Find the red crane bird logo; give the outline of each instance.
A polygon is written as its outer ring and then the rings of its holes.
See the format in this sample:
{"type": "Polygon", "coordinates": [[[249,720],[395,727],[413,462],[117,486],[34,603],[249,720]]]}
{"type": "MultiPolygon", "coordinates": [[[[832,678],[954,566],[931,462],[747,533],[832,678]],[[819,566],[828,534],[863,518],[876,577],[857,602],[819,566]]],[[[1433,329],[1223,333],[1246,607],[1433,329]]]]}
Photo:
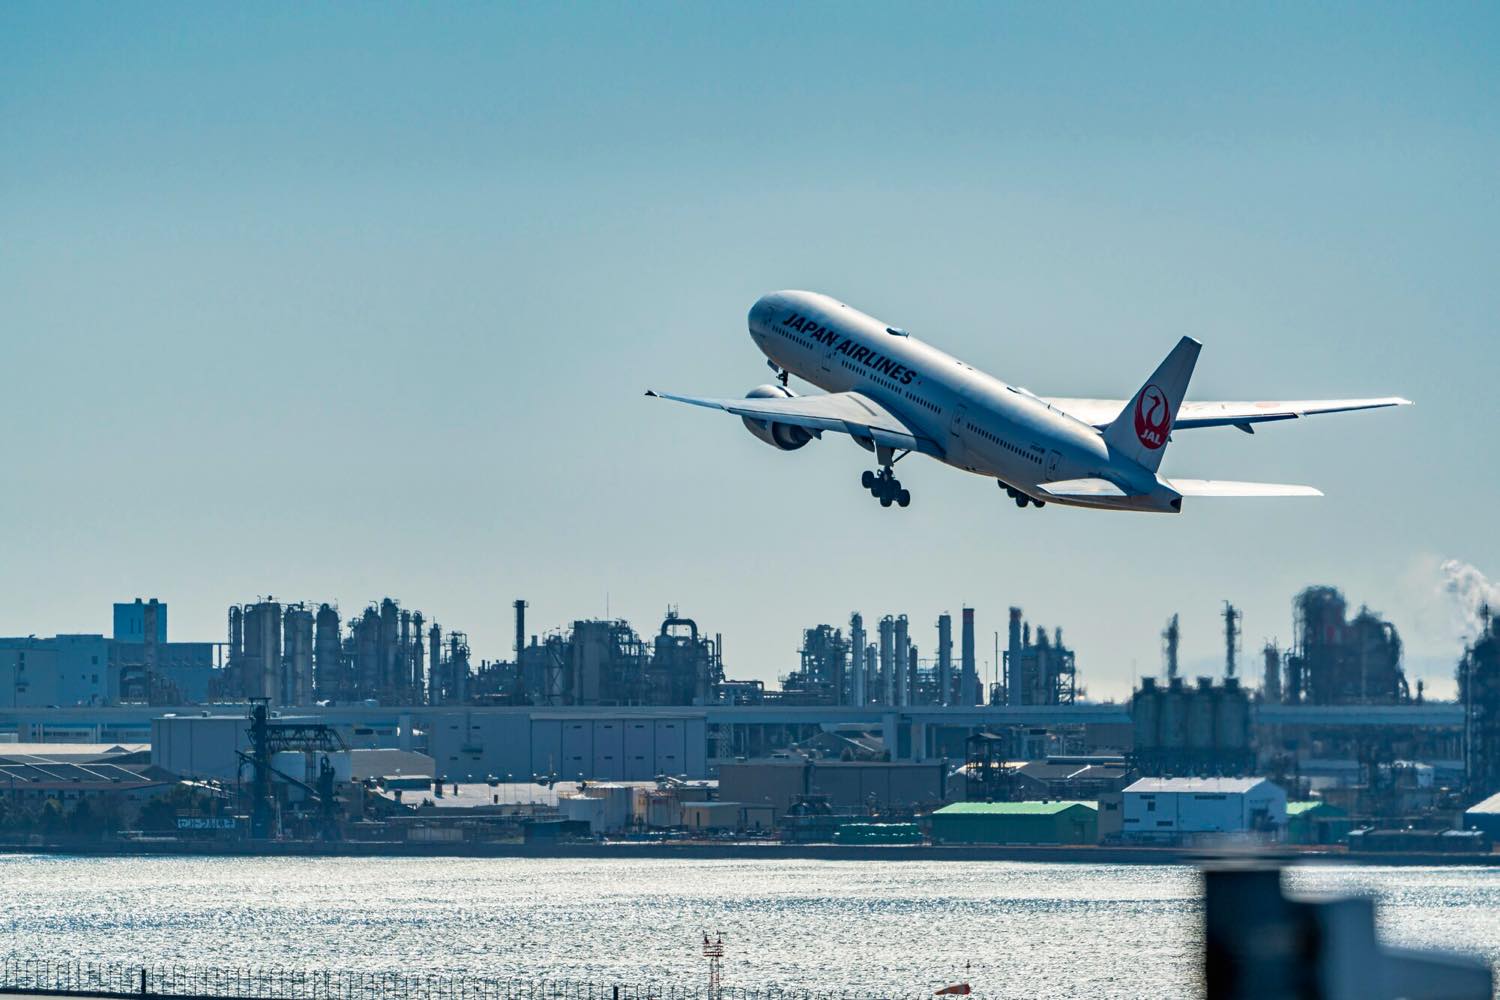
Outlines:
{"type": "Polygon", "coordinates": [[[1171,420],[1170,408],[1166,394],[1157,385],[1149,384],[1141,391],[1136,400],[1134,415],[1134,429],[1141,444],[1151,450],[1161,449],[1167,441],[1171,420]]]}

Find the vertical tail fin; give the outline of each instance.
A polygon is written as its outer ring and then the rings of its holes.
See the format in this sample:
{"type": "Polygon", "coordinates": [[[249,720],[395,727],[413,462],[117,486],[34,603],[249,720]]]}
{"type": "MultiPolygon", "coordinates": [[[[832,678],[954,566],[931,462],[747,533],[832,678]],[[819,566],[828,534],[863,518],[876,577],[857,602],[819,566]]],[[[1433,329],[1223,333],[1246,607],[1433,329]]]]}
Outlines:
{"type": "Polygon", "coordinates": [[[1112,452],[1135,461],[1153,473],[1158,469],[1202,344],[1188,337],[1183,337],[1151,376],[1103,433],[1104,440],[1112,452]]]}

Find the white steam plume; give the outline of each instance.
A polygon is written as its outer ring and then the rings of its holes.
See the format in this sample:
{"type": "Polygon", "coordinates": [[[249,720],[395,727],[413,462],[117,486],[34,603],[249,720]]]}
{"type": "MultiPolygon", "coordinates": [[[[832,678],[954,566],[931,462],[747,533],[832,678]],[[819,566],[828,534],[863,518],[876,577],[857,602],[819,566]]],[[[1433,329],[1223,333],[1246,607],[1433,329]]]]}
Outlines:
{"type": "Polygon", "coordinates": [[[1442,563],[1441,569],[1444,579],[1444,589],[1453,599],[1468,636],[1477,636],[1481,629],[1481,609],[1487,607],[1493,612],[1500,614],[1500,584],[1487,578],[1479,569],[1461,560],[1449,559],[1442,563]]]}

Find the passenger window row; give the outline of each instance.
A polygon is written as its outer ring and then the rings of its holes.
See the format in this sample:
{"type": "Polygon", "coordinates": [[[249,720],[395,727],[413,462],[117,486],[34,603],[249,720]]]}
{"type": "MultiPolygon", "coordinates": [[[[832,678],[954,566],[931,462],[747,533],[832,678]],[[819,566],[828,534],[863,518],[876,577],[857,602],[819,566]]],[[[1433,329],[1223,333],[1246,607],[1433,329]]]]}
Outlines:
{"type": "Polygon", "coordinates": [[[1005,440],[970,422],[965,422],[969,430],[990,441],[1018,455],[1041,465],[1042,459],[1040,454],[1030,450],[1021,448],[1005,440]]]}

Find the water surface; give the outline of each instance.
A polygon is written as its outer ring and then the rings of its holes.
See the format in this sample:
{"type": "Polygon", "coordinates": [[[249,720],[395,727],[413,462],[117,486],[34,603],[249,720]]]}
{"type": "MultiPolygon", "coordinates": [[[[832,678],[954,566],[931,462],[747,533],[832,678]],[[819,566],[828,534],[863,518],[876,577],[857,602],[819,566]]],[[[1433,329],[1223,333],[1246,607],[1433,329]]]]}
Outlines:
{"type": "MultiPolygon", "coordinates": [[[[976,993],[984,997],[1193,997],[1201,944],[1199,875],[1187,867],[1056,865],[1026,863],[484,859],[91,858],[0,856],[0,931],[12,953],[104,961],[463,972],[508,978],[696,982],[705,975],[699,947],[702,931],[722,931],[728,944],[725,983],[849,991],[865,995],[918,996],[962,976],[967,963],[976,993]]],[[[1500,963],[1500,871],[1469,868],[1316,868],[1296,869],[1287,880],[1301,891],[1371,892],[1381,900],[1382,934],[1392,943],[1473,950],[1500,963]]]]}

